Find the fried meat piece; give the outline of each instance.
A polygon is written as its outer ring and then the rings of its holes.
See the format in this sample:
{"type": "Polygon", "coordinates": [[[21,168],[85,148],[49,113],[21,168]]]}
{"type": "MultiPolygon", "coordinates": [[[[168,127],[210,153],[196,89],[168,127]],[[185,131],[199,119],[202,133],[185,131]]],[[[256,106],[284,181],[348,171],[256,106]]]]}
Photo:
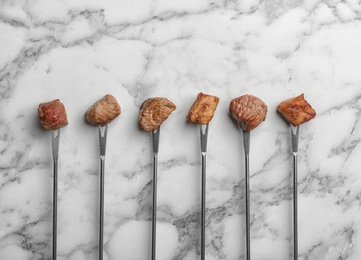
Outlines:
{"type": "Polygon", "coordinates": [[[176,108],[176,107],[171,101],[166,98],[156,97],[158,98],[150,98],[143,102],[140,112],[139,118],[140,126],[146,131],[153,131],[157,129],[168,117],[176,108]]]}
{"type": "Polygon", "coordinates": [[[188,114],[187,119],[188,121],[199,124],[208,124],[211,120],[213,117],[219,101],[219,98],[215,96],[207,95],[209,94],[204,94],[200,92],[198,95],[196,100],[193,104],[188,114]]]}
{"type": "Polygon", "coordinates": [[[109,123],[113,120],[118,116],[120,115],[121,111],[120,105],[119,105],[117,101],[112,95],[108,94],[107,95],[98,101],[86,111],[85,115],[84,115],[86,120],[91,124],[95,126],[99,125],[103,126],[109,123]]]}
{"type": "Polygon", "coordinates": [[[311,106],[304,98],[304,94],[302,94],[298,96],[293,98],[288,99],[280,103],[277,108],[278,112],[280,112],[284,118],[294,126],[297,126],[302,124],[316,117],[316,113],[315,111],[311,106]]]}
{"type": "Polygon", "coordinates": [[[61,100],[57,99],[52,101],[44,103],[39,104],[38,111],[39,116],[41,125],[46,129],[48,130],[52,130],[57,129],[64,126],[68,124],[67,116],[66,111],[64,105],[59,101],[61,100]]]}
{"type": "Polygon", "coordinates": [[[265,121],[268,109],[266,104],[262,100],[257,97],[250,95],[244,95],[234,99],[230,103],[230,112],[233,118],[238,121],[241,128],[245,131],[250,131],[257,127],[261,122],[265,121]]]}

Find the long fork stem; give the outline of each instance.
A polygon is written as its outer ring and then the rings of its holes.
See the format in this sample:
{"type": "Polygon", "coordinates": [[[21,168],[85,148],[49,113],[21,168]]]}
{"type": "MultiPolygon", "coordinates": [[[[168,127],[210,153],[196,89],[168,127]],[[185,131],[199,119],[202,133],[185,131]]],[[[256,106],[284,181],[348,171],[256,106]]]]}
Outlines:
{"type": "Polygon", "coordinates": [[[103,258],[103,245],[104,239],[103,235],[104,233],[104,176],[105,162],[105,158],[103,155],[100,159],[100,202],[99,221],[99,260],[102,260],[103,258]]]}
{"type": "Polygon", "coordinates": [[[202,192],[201,199],[201,260],[205,260],[205,234],[206,214],[206,154],[203,154],[202,152],[202,183],[201,194],[202,192]]]}
{"type": "Polygon", "coordinates": [[[151,254],[151,258],[152,260],[156,260],[156,236],[157,214],[157,180],[158,158],[159,144],[160,130],[160,126],[158,129],[152,132],[153,154],[153,174],[152,189],[153,193],[152,218],[152,237],[151,254]]]}
{"type": "Polygon", "coordinates": [[[99,200],[100,205],[99,216],[99,260],[103,260],[103,245],[104,237],[103,239],[104,229],[104,187],[105,163],[106,145],[107,135],[108,125],[103,126],[105,127],[99,126],[98,129],[99,142],[100,162],[100,184],[99,188],[100,188],[99,196],[100,202],[99,200]]]}
{"type": "Polygon", "coordinates": [[[52,138],[52,144],[53,166],[53,227],[52,248],[52,259],[55,260],[57,259],[57,209],[58,179],[58,165],[59,147],[60,133],[60,129],[55,129],[57,130],[53,130],[51,134],[52,138]]]}
{"type": "Polygon", "coordinates": [[[245,199],[246,231],[246,260],[250,260],[251,258],[251,249],[250,244],[251,240],[250,235],[250,228],[251,224],[250,219],[250,185],[249,166],[249,162],[250,140],[250,132],[248,131],[243,131],[243,141],[244,145],[245,161],[245,199]]]}
{"type": "Polygon", "coordinates": [[[207,148],[208,126],[209,125],[201,125],[200,128],[201,145],[202,163],[202,175],[201,184],[202,182],[201,191],[201,260],[205,260],[205,237],[206,211],[206,176],[207,168],[206,164],[207,148]]]}
{"type": "Polygon", "coordinates": [[[297,158],[297,154],[293,154],[293,174],[294,172],[293,181],[293,195],[294,199],[293,208],[293,224],[294,242],[294,251],[293,249],[294,260],[298,260],[298,187],[297,158]]]}
{"type": "Polygon", "coordinates": [[[55,159],[54,157],[53,164],[54,171],[53,174],[53,231],[52,248],[52,252],[53,260],[56,260],[57,258],[57,203],[58,183],[58,160],[57,158],[55,159]]]}
{"type": "Polygon", "coordinates": [[[298,149],[299,130],[299,126],[295,127],[291,126],[291,135],[292,147],[293,169],[293,233],[294,237],[293,242],[293,259],[296,260],[298,259],[298,169],[297,165],[298,149]]]}
{"type": "Polygon", "coordinates": [[[156,258],[156,235],[157,215],[157,168],[158,158],[158,154],[154,154],[153,157],[153,183],[152,187],[153,191],[153,198],[152,217],[152,258],[150,259],[155,260],[156,258]]]}

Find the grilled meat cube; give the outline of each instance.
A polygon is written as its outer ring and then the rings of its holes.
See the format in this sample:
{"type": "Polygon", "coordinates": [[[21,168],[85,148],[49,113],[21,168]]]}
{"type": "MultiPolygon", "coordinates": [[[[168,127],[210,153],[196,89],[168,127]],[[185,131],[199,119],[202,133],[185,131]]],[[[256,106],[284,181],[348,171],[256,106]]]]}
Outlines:
{"type": "Polygon", "coordinates": [[[157,129],[168,117],[176,108],[176,107],[171,101],[166,98],[156,97],[158,98],[150,98],[143,102],[140,112],[139,118],[140,126],[146,131],[153,131],[157,129]]]}
{"type": "Polygon", "coordinates": [[[38,111],[39,116],[41,125],[46,129],[48,130],[52,130],[57,129],[64,126],[68,124],[67,116],[66,111],[64,105],[59,101],[61,100],[57,99],[46,103],[43,103],[39,104],[38,111]]]}
{"type": "Polygon", "coordinates": [[[294,126],[297,126],[302,124],[316,117],[316,113],[315,111],[311,106],[304,98],[304,94],[302,94],[298,96],[293,98],[288,99],[280,103],[277,108],[278,112],[280,112],[284,118],[294,126]]]}
{"type": "Polygon", "coordinates": [[[204,94],[200,92],[197,97],[196,101],[193,104],[188,114],[187,119],[188,121],[199,124],[207,124],[211,121],[213,117],[219,101],[219,98],[215,96],[207,95],[209,94],[204,94]]]}
{"type": "Polygon", "coordinates": [[[233,118],[238,121],[241,128],[245,131],[250,131],[257,127],[261,122],[265,121],[268,109],[266,104],[262,100],[257,97],[250,95],[244,95],[234,99],[230,103],[230,112],[233,118]]]}
{"type": "Polygon", "coordinates": [[[112,95],[109,94],[104,97],[98,101],[86,111],[85,116],[86,120],[91,124],[96,126],[100,125],[103,126],[115,119],[116,117],[120,115],[121,111],[120,105],[119,105],[117,101],[112,95]]]}

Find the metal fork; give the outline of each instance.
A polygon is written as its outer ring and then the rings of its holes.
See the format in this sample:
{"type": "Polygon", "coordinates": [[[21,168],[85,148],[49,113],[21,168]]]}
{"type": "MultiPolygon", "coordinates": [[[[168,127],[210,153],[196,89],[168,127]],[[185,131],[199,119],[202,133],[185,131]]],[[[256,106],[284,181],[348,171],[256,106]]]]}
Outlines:
{"type": "Polygon", "coordinates": [[[292,147],[293,169],[293,231],[294,237],[293,252],[294,260],[298,260],[298,169],[297,165],[298,157],[298,148],[299,130],[299,126],[295,127],[291,125],[291,135],[292,147]]]}
{"type": "Polygon", "coordinates": [[[250,218],[250,183],[249,166],[249,162],[250,140],[250,132],[248,131],[244,131],[243,129],[243,142],[244,146],[245,162],[245,199],[246,231],[246,260],[250,260],[251,258],[251,253],[250,240],[251,242],[250,233],[250,225],[251,227],[250,218]]]}
{"type": "Polygon", "coordinates": [[[153,148],[153,175],[152,188],[153,196],[152,217],[152,236],[151,259],[154,260],[156,259],[156,235],[157,213],[157,179],[158,157],[159,146],[160,130],[160,125],[158,129],[151,132],[153,148]]]}
{"type": "Polygon", "coordinates": [[[100,157],[100,201],[99,222],[99,260],[103,260],[103,249],[104,217],[104,182],[105,164],[106,144],[107,136],[108,124],[104,125],[106,126],[98,126],[99,145],[100,157]]]}
{"type": "Polygon", "coordinates": [[[206,164],[207,148],[208,128],[208,124],[204,125],[200,125],[200,138],[201,144],[202,166],[202,177],[201,184],[202,182],[201,191],[201,260],[205,260],[205,234],[206,212],[206,164]]]}
{"type": "Polygon", "coordinates": [[[57,129],[53,130],[52,130],[51,134],[52,140],[52,145],[53,167],[53,227],[52,248],[52,259],[55,260],[57,259],[57,204],[58,182],[58,166],[59,148],[60,132],[60,128],[57,129]]]}

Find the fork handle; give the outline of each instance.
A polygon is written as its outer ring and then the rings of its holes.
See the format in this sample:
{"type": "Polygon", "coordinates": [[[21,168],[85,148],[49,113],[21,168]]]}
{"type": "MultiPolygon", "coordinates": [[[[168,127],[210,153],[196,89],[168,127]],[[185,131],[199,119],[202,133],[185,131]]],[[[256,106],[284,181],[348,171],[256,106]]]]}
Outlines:
{"type": "Polygon", "coordinates": [[[104,178],[105,162],[105,158],[106,157],[102,156],[100,158],[100,203],[99,222],[99,260],[103,260],[103,250],[104,232],[104,178]]]}
{"type": "Polygon", "coordinates": [[[58,158],[54,158],[53,161],[53,228],[52,247],[52,259],[55,260],[57,259],[57,205],[58,181],[58,158]]]}

